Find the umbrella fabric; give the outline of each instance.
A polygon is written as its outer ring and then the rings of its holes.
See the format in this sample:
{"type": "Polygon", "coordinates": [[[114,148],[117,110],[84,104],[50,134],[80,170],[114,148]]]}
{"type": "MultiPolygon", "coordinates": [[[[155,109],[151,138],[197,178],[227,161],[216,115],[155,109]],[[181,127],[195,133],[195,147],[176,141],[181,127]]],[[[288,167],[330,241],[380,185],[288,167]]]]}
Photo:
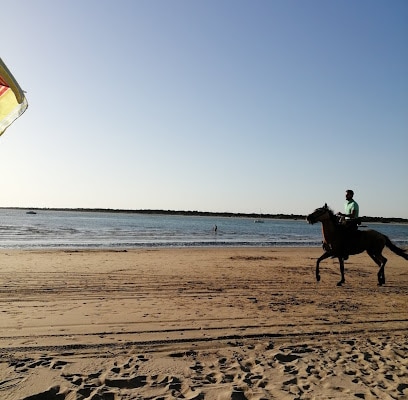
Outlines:
{"type": "Polygon", "coordinates": [[[7,128],[19,117],[24,113],[28,106],[24,93],[15,79],[0,57],[0,135],[2,135],[7,128]]]}

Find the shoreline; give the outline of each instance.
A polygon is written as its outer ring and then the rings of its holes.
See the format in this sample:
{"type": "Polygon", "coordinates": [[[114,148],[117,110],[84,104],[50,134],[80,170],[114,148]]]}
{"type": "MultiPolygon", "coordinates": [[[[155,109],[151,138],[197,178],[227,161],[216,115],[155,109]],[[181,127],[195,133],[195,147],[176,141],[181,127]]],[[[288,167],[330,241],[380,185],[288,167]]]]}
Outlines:
{"type": "MultiPolygon", "coordinates": [[[[149,209],[120,209],[98,208],[69,208],[25,207],[0,207],[0,210],[19,210],[26,211],[29,213],[36,211],[55,211],[92,213],[90,212],[105,213],[128,214],[157,215],[192,216],[218,217],[233,218],[263,219],[274,220],[305,220],[307,215],[299,214],[285,214],[281,213],[271,214],[272,213],[261,214],[253,212],[251,213],[229,212],[218,212],[187,210],[171,210],[149,209]]],[[[389,217],[367,216],[362,216],[361,219],[362,223],[393,223],[408,224],[408,219],[400,217],[389,217]]]]}
{"type": "Polygon", "coordinates": [[[405,356],[408,348],[408,266],[406,261],[387,250],[386,286],[377,288],[377,267],[367,255],[352,256],[346,264],[346,284],[338,289],[339,269],[337,261],[328,259],[321,264],[322,282],[315,283],[314,270],[316,258],[321,255],[321,249],[312,247],[250,248],[209,248],[106,250],[0,250],[0,398],[7,400],[24,400],[34,396],[63,399],[92,398],[112,399],[133,398],[170,400],[183,397],[189,399],[308,399],[403,398],[408,395],[408,361],[405,356]]]}

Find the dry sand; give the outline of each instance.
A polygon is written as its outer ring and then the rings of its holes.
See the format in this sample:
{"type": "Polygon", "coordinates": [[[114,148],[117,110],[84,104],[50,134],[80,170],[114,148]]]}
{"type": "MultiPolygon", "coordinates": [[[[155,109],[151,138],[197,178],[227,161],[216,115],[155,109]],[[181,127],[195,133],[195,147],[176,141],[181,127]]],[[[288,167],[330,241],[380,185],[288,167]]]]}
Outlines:
{"type": "Polygon", "coordinates": [[[164,399],[408,399],[408,262],[386,250],[383,254],[389,259],[386,269],[386,286],[377,287],[377,268],[367,255],[352,256],[346,264],[346,285],[338,288],[339,270],[336,260],[322,262],[320,284],[314,281],[314,261],[322,252],[317,248],[226,248],[222,249],[176,249],[111,251],[0,251],[0,400],[164,399]]]}

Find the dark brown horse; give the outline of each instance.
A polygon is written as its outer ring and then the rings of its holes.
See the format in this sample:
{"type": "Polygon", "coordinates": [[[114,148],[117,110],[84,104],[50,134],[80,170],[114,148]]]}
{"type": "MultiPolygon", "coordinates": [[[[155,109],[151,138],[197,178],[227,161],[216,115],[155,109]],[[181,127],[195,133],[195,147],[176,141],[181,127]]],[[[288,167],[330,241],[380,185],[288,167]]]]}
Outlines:
{"type": "MultiPolygon", "coordinates": [[[[314,212],[307,216],[307,221],[312,224],[318,222],[322,222],[323,241],[323,246],[325,253],[317,259],[316,266],[316,279],[320,282],[319,263],[329,257],[338,258],[340,265],[341,279],[337,285],[340,286],[345,283],[344,270],[344,256],[345,243],[348,239],[347,236],[351,233],[338,223],[338,218],[326,204],[322,208],[317,208],[314,212]]],[[[359,230],[352,233],[352,240],[347,241],[348,252],[350,255],[362,253],[366,251],[368,254],[380,268],[378,272],[378,285],[385,285],[385,277],[384,268],[387,260],[382,254],[385,245],[396,254],[408,260],[408,254],[402,249],[393,244],[387,236],[375,230],[359,230]]]]}

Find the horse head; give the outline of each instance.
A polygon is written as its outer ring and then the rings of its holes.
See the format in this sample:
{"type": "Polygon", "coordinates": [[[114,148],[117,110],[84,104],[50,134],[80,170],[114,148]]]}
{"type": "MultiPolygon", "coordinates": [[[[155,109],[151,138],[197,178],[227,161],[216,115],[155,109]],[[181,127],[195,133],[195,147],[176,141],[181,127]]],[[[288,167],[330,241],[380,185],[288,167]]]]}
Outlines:
{"type": "Polygon", "coordinates": [[[323,207],[318,208],[310,214],[308,215],[306,219],[309,224],[313,224],[328,218],[330,218],[334,215],[330,208],[329,208],[326,203],[323,207]]]}

